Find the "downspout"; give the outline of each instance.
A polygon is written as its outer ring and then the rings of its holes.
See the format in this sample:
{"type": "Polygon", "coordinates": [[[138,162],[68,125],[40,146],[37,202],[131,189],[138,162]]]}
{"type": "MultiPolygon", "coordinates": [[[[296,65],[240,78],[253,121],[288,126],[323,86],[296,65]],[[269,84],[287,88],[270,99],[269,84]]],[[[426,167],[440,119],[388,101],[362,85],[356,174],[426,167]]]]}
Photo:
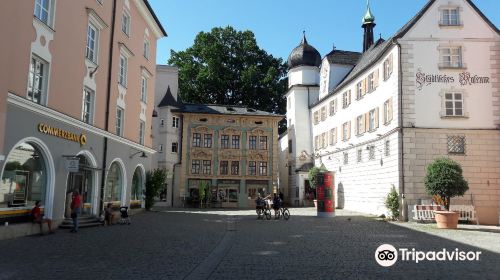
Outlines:
{"type": "Polygon", "coordinates": [[[402,74],[403,76],[402,67],[402,52],[400,43],[395,39],[394,41],[398,48],[398,98],[399,103],[398,118],[399,118],[398,131],[399,136],[398,138],[399,160],[399,168],[400,172],[399,181],[399,186],[401,198],[401,207],[402,209],[401,214],[403,221],[408,221],[408,213],[407,206],[405,200],[405,184],[404,180],[405,176],[404,167],[404,143],[403,138],[404,134],[403,127],[403,103],[402,99],[403,95],[403,84],[402,74]]]}
{"type": "MultiPolygon", "coordinates": [[[[111,33],[110,36],[110,44],[109,48],[110,50],[108,62],[108,68],[107,91],[106,101],[105,124],[105,131],[109,131],[109,111],[111,92],[111,88],[113,57],[114,35],[115,26],[116,10],[116,0],[113,0],[112,9],[111,33]]],[[[104,135],[103,157],[102,166],[101,184],[100,191],[99,216],[103,215],[104,203],[104,197],[105,181],[107,161],[108,138],[104,135]]]]}

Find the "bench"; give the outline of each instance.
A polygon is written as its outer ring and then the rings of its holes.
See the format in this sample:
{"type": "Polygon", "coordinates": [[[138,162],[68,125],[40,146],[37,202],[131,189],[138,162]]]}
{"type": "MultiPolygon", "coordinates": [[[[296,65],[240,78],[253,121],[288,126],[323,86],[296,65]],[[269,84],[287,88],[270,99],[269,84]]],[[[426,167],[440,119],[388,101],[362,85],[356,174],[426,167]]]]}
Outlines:
{"type": "MultiPolygon", "coordinates": [[[[434,211],[438,211],[445,210],[445,208],[439,205],[414,205],[413,213],[414,213],[413,219],[419,221],[435,221],[434,211]]],[[[450,205],[450,211],[454,211],[459,213],[459,221],[475,221],[478,223],[476,212],[473,205],[450,205]]]]}

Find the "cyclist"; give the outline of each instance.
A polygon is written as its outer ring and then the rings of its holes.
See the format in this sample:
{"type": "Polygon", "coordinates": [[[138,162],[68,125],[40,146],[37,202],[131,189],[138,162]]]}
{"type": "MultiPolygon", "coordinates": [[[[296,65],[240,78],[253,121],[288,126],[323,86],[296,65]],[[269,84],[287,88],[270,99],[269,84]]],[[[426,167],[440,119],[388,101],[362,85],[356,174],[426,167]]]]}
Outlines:
{"type": "Polygon", "coordinates": [[[260,219],[260,214],[264,209],[265,204],[265,200],[261,197],[260,193],[258,193],[257,197],[255,201],[256,201],[256,211],[258,215],[258,219],[260,219]]]}
{"type": "Polygon", "coordinates": [[[278,213],[281,206],[281,200],[279,196],[275,193],[274,192],[273,199],[273,207],[275,215],[275,219],[277,219],[279,218],[278,213]]]}

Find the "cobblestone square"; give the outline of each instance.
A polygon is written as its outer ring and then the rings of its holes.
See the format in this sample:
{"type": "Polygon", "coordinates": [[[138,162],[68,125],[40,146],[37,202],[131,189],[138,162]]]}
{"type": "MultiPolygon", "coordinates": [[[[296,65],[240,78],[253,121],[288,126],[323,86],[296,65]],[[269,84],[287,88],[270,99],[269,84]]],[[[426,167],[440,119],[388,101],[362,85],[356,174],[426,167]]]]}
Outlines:
{"type": "Polygon", "coordinates": [[[419,230],[377,220],[371,217],[345,211],[338,211],[334,219],[322,219],[315,217],[314,209],[291,209],[292,216],[290,220],[257,220],[253,210],[213,211],[164,208],[132,216],[132,224],[107,227],[84,228],[75,235],[61,229],[52,235],[25,237],[1,241],[0,279],[226,279],[434,279],[443,278],[454,279],[497,279],[500,274],[500,252],[497,244],[488,249],[488,243],[500,240],[500,232],[482,232],[469,229],[449,233],[450,238],[456,234],[460,240],[468,232],[471,242],[465,244],[419,230]],[[458,250],[465,251],[481,251],[480,261],[422,261],[418,263],[398,260],[392,267],[383,267],[377,264],[374,257],[376,248],[385,243],[398,248],[414,248],[418,251],[458,250]]]}

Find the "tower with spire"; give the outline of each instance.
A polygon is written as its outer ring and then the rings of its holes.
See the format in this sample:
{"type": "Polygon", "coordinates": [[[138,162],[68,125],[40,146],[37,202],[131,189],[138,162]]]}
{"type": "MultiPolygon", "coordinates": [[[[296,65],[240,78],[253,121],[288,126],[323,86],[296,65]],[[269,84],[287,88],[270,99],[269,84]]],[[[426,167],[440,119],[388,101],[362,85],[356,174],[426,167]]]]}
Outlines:
{"type": "Polygon", "coordinates": [[[375,17],[372,13],[370,8],[370,4],[369,0],[367,0],[367,7],[366,12],[363,18],[362,19],[362,28],[364,29],[363,48],[363,53],[367,50],[373,45],[374,41],[374,37],[373,30],[376,25],[375,22],[375,17]]]}

